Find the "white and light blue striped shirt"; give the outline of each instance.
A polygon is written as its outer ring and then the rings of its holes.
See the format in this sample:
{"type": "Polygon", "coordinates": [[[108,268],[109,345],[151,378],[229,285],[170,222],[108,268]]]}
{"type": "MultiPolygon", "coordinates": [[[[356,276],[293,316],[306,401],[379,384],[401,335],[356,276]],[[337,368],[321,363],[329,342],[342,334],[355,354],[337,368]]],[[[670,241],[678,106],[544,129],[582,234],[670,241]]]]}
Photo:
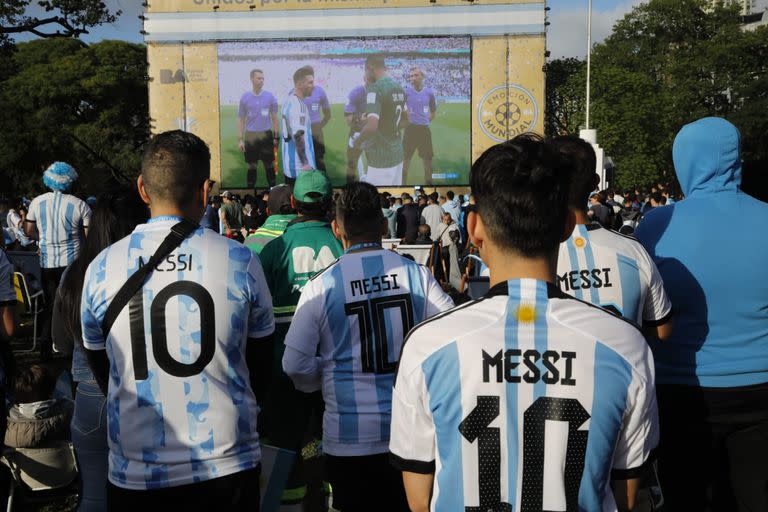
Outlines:
{"type": "Polygon", "coordinates": [[[496,284],[483,299],[462,305],[415,328],[405,342],[393,395],[390,451],[399,470],[436,475],[430,510],[592,511],[615,512],[617,508],[610,486],[612,476],[619,479],[634,478],[648,460],[659,439],[652,354],[639,329],[601,309],[568,296],[552,284],[531,279],[520,279],[496,284]]]}
{"type": "Polygon", "coordinates": [[[326,407],[323,422],[323,448],[326,453],[338,456],[361,456],[387,452],[388,448],[393,382],[403,340],[413,325],[452,307],[453,303],[427,269],[391,251],[382,249],[347,253],[308,283],[304,288],[285,341],[284,368],[299,389],[306,392],[321,388],[326,407]],[[306,358],[312,358],[319,353],[314,369],[296,370],[306,358]]]}
{"type": "Polygon", "coordinates": [[[30,204],[26,220],[36,223],[39,234],[39,242],[42,268],[56,268],[65,267],[71,264],[79,254],[81,245],[84,239],[85,231],[89,224],[91,215],[91,210],[85,202],[74,196],[56,191],[37,196],[30,204]]]}
{"type": "Polygon", "coordinates": [[[295,94],[291,93],[282,106],[281,115],[282,161],[283,172],[286,177],[295,178],[302,169],[302,164],[297,150],[296,137],[298,133],[304,132],[303,141],[307,163],[313,170],[316,166],[312,135],[310,114],[304,101],[299,99],[295,94]]]}
{"type": "Polygon", "coordinates": [[[85,276],[81,311],[83,342],[87,350],[106,350],[111,363],[107,407],[110,482],[119,487],[138,490],[180,486],[221,477],[256,467],[261,458],[257,421],[258,406],[250,386],[245,356],[247,338],[265,338],[275,331],[271,298],[259,260],[247,247],[200,227],[157,266],[135,298],[121,311],[106,338],[101,329],[108,306],[128,278],[147,262],[180,218],[157,217],[137,227],[132,234],[107,248],[93,260],[85,276]]]}

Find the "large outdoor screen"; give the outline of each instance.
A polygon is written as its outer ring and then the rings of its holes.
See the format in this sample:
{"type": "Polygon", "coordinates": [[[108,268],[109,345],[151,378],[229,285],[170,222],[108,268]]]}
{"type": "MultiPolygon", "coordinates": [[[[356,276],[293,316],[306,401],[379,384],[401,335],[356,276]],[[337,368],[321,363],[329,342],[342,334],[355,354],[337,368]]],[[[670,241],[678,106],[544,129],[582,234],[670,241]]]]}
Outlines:
{"type": "Polygon", "coordinates": [[[366,180],[376,184],[379,176],[388,176],[386,185],[396,186],[468,184],[471,148],[471,50],[469,37],[414,38],[220,43],[218,49],[222,188],[266,188],[265,161],[279,184],[284,181],[283,168],[291,162],[283,162],[283,146],[288,139],[283,106],[294,89],[294,73],[306,65],[313,69],[314,86],[303,100],[310,120],[317,167],[324,167],[335,186],[340,186],[351,180],[366,180]],[[394,105],[383,105],[377,115],[378,133],[371,132],[355,143],[372,110],[371,105],[383,94],[396,100],[394,105]],[[381,70],[374,84],[366,78],[365,63],[370,55],[383,56],[388,79],[383,81],[381,70]],[[279,142],[275,152],[274,139],[279,142]]]}

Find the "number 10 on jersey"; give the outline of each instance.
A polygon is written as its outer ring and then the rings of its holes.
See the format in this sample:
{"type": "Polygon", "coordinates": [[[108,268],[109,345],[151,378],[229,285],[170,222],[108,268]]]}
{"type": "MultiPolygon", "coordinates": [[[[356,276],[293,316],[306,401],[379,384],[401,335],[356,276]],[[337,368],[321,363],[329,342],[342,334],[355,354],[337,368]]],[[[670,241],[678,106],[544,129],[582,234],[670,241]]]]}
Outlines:
{"type": "MultiPolygon", "coordinates": [[[[411,294],[398,294],[366,300],[357,301],[345,304],[345,312],[347,316],[357,316],[359,328],[360,349],[362,368],[363,372],[381,374],[394,373],[398,362],[391,359],[397,354],[390,354],[389,348],[390,342],[388,334],[386,313],[387,309],[398,309],[402,323],[402,333],[403,339],[414,325],[414,318],[411,294]]],[[[398,348],[394,347],[395,351],[399,352],[398,348]]]]}

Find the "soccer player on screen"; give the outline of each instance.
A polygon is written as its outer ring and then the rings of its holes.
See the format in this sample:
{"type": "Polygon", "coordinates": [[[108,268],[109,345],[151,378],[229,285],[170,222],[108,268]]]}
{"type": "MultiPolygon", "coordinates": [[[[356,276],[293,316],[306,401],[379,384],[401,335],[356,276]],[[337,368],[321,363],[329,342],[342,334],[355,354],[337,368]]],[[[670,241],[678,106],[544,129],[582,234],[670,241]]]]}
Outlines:
{"type": "Polygon", "coordinates": [[[326,171],[324,160],[325,149],[323,129],[331,119],[331,113],[330,104],[325,90],[320,86],[314,84],[314,69],[309,66],[306,67],[312,71],[312,75],[306,77],[306,81],[311,82],[311,90],[308,96],[303,99],[309,111],[312,128],[312,133],[313,145],[315,152],[316,168],[320,170],[326,171]]]}
{"type": "Polygon", "coordinates": [[[274,166],[274,153],[278,140],[278,101],[271,92],[263,90],[264,80],[264,72],[259,69],[254,69],[249,73],[252,84],[252,91],[246,91],[240,98],[238,113],[238,125],[239,149],[244,155],[247,166],[247,187],[252,190],[256,185],[257,167],[259,160],[263,163],[267,182],[270,188],[275,185],[274,166]]]}
{"type": "Polygon", "coordinates": [[[299,172],[315,169],[316,164],[309,111],[304,101],[311,93],[313,85],[313,69],[307,65],[295,71],[293,76],[294,88],[282,106],[281,117],[282,165],[286,183],[294,184],[299,172]]]}
{"type": "Polygon", "coordinates": [[[403,150],[400,128],[407,120],[405,109],[405,94],[401,86],[388,76],[384,57],[373,55],[366,59],[365,67],[368,84],[366,88],[366,122],[360,135],[354,143],[354,148],[364,148],[368,163],[368,171],[364,180],[378,186],[396,186],[402,184],[403,150]]]}
{"type": "Polygon", "coordinates": [[[556,151],[534,136],[526,135],[489,148],[472,166],[470,181],[478,209],[469,216],[468,233],[490,269],[490,290],[484,297],[439,315],[412,330],[404,344],[393,395],[390,451],[393,463],[404,471],[405,487],[412,510],[540,511],[544,510],[604,512],[633,509],[640,470],[647,464],[659,438],[653,360],[648,345],[636,326],[606,311],[561,292],[554,283],[559,244],[570,236],[576,220],[568,208],[568,170],[556,151]]]}
{"type": "Polygon", "coordinates": [[[323,423],[323,450],[326,455],[326,471],[333,490],[333,509],[344,511],[371,511],[406,512],[408,508],[400,474],[388,464],[388,451],[392,385],[403,340],[412,326],[453,306],[453,302],[436,281],[427,268],[381,247],[382,234],[387,224],[382,212],[378,190],[369,183],[355,182],[346,185],[337,202],[333,230],[344,246],[345,254],[309,281],[303,289],[296,311],[285,339],[283,368],[298,390],[305,392],[321,390],[326,405],[323,423]]]}
{"type": "Polygon", "coordinates": [[[355,146],[355,141],[359,137],[364,125],[363,116],[365,112],[366,104],[366,84],[356,85],[349,93],[347,102],[344,108],[345,121],[349,127],[349,141],[347,149],[347,183],[352,182],[357,180],[358,172],[358,164],[363,151],[360,148],[355,146]]]}
{"type": "Polygon", "coordinates": [[[428,185],[432,183],[432,169],[433,149],[430,125],[436,115],[437,107],[434,90],[424,86],[425,73],[419,67],[410,68],[408,79],[411,85],[405,87],[406,102],[409,124],[405,127],[403,139],[404,153],[403,176],[407,179],[410,162],[417,148],[422,159],[424,171],[424,179],[423,184],[428,185]]]}

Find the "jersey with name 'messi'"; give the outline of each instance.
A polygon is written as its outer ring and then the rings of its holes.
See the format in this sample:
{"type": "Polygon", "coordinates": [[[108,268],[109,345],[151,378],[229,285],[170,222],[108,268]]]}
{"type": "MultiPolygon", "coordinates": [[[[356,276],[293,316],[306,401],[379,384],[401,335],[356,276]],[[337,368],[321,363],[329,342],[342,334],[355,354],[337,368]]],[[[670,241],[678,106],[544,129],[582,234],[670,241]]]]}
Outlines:
{"type": "Polygon", "coordinates": [[[547,282],[525,279],[498,283],[484,298],[456,308],[415,328],[406,340],[393,395],[391,450],[392,460],[401,470],[436,475],[431,507],[433,511],[616,511],[617,506],[610,487],[611,478],[632,478],[646,462],[658,441],[657,413],[652,355],[641,333],[633,325],[601,309],[568,296],[547,282]]]}
{"type": "Polygon", "coordinates": [[[569,239],[560,245],[557,274],[557,283],[561,290],[577,298],[609,310],[639,325],[664,323],[671,316],[671,304],[665,291],[663,281],[655,264],[641,244],[633,238],[603,228],[597,223],[586,225],[577,225],[569,239]]]}
{"type": "Polygon", "coordinates": [[[389,77],[384,77],[366,87],[366,115],[378,117],[378,129],[363,145],[369,165],[378,168],[387,168],[395,166],[403,162],[404,154],[400,129],[400,124],[405,108],[405,93],[402,87],[389,77]]]}
{"type": "Polygon", "coordinates": [[[453,306],[453,302],[426,268],[386,249],[347,253],[324,271],[313,278],[304,288],[292,323],[285,341],[285,345],[312,357],[319,353],[322,371],[322,393],[326,405],[323,424],[323,448],[326,453],[338,456],[358,456],[384,453],[388,451],[392,387],[403,340],[414,325],[453,306]]]}
{"type": "Polygon", "coordinates": [[[148,261],[179,218],[159,217],[137,227],[132,234],[101,252],[89,266],[85,279],[82,303],[83,343],[88,350],[107,350],[110,362],[110,376],[107,401],[110,482],[119,487],[138,490],[179,486],[220,477],[256,467],[261,459],[257,422],[258,405],[249,383],[249,372],[245,359],[247,338],[265,338],[274,332],[271,299],[258,258],[247,247],[200,227],[152,271],[139,294],[121,311],[105,340],[101,327],[108,306],[127,279],[148,261]]]}

